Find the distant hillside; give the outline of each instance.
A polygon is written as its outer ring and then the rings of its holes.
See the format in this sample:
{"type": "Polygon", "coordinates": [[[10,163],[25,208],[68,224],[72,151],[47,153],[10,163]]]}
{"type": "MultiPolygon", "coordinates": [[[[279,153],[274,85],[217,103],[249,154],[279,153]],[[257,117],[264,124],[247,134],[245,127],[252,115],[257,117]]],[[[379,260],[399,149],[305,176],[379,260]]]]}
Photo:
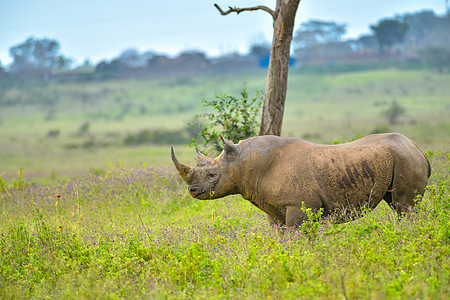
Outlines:
{"type": "MultiPolygon", "coordinates": [[[[355,39],[344,39],[346,32],[346,25],[331,21],[313,20],[301,24],[295,32],[290,66],[302,69],[319,66],[339,66],[357,64],[375,67],[386,62],[402,62],[417,67],[434,67],[442,73],[450,67],[450,15],[438,16],[432,11],[422,11],[416,13],[406,14],[388,19],[382,19],[371,26],[372,33],[355,39]]],[[[271,48],[269,43],[252,44],[248,54],[231,53],[218,57],[209,57],[202,51],[185,51],[174,57],[154,52],[140,52],[133,49],[128,49],[110,61],[104,60],[94,66],[88,60],[79,66],[74,67],[71,59],[60,53],[60,46],[58,41],[46,38],[40,39],[29,38],[24,42],[9,49],[14,61],[8,66],[0,69],[0,78],[11,76],[29,78],[76,80],[98,80],[116,78],[137,78],[180,75],[188,76],[205,74],[239,72],[245,70],[267,69],[271,48]]]]}

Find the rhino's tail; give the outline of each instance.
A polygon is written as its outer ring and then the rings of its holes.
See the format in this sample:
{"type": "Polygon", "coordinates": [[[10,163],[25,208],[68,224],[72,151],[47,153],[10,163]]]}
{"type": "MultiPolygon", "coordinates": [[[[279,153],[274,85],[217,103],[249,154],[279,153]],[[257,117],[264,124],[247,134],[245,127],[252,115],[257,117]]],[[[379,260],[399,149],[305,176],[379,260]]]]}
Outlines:
{"type": "Polygon", "coordinates": [[[426,160],[428,167],[428,177],[427,177],[428,179],[431,175],[431,165],[426,155],[425,154],[414,141],[410,140],[418,150],[424,157],[425,161],[426,160]]]}
{"type": "Polygon", "coordinates": [[[432,171],[430,162],[429,161],[425,154],[424,155],[426,160],[428,164],[428,179],[431,175],[431,171],[432,171]]]}
{"type": "Polygon", "coordinates": [[[428,177],[427,177],[428,179],[431,175],[431,171],[432,171],[430,162],[429,161],[429,160],[423,151],[421,151],[419,147],[413,142],[414,144],[417,148],[422,154],[423,155],[425,160],[426,160],[428,167],[428,177]]]}
{"type": "Polygon", "coordinates": [[[395,210],[394,206],[393,205],[393,194],[392,196],[394,182],[395,174],[395,166],[393,166],[391,178],[391,181],[386,193],[385,194],[383,198],[389,205],[391,208],[395,210]]]}

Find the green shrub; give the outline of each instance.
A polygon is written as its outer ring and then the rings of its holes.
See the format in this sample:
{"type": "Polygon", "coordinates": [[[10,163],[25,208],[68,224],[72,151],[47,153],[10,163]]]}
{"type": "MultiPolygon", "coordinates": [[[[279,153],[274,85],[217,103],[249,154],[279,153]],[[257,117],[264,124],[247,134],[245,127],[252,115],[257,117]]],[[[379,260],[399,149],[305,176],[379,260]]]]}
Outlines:
{"type": "Polygon", "coordinates": [[[89,132],[90,127],[90,123],[88,122],[84,122],[79,128],[77,132],[77,135],[80,136],[84,136],[88,134],[89,132]]]}
{"type": "Polygon", "coordinates": [[[347,143],[350,142],[357,140],[364,137],[363,135],[359,134],[358,133],[355,137],[348,140],[344,140],[334,139],[333,143],[334,145],[347,143]]]}
{"type": "Polygon", "coordinates": [[[49,138],[55,138],[59,136],[60,134],[60,129],[51,129],[46,133],[46,137],[49,138]]]}
{"type": "Polygon", "coordinates": [[[388,120],[390,125],[394,125],[397,124],[398,119],[401,115],[405,114],[405,108],[399,104],[394,100],[388,108],[382,112],[382,115],[386,117],[388,120]]]}
{"type": "MultiPolygon", "coordinates": [[[[244,82],[244,87],[241,93],[240,97],[236,97],[224,94],[215,95],[215,100],[210,101],[206,99],[202,99],[202,107],[211,109],[213,111],[195,115],[194,119],[205,121],[203,127],[200,127],[200,132],[197,139],[193,138],[189,146],[197,148],[201,145],[204,151],[213,150],[219,154],[223,149],[222,145],[218,137],[219,133],[236,143],[244,139],[257,135],[260,124],[258,121],[262,104],[263,92],[258,90],[254,98],[249,99],[246,86],[246,82],[244,82]]],[[[188,124],[195,126],[193,122],[188,124]]]]}
{"type": "Polygon", "coordinates": [[[128,133],[123,142],[123,144],[127,146],[134,145],[138,145],[150,143],[153,144],[186,144],[189,140],[188,133],[184,130],[176,130],[158,129],[154,130],[144,129],[134,133],[128,133]]]}
{"type": "Polygon", "coordinates": [[[391,132],[391,129],[389,125],[385,124],[378,124],[371,132],[371,134],[373,134],[386,133],[391,132]]]}

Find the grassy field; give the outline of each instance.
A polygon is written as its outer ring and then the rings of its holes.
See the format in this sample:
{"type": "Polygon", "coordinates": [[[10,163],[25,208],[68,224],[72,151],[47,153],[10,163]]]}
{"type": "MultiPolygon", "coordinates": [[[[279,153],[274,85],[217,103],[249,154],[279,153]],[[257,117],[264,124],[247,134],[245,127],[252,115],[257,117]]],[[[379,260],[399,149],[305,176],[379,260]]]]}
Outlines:
{"type": "MultiPolygon", "coordinates": [[[[296,230],[284,232],[270,227],[264,214],[238,195],[214,201],[200,201],[191,198],[179,176],[174,174],[169,155],[169,145],[144,144],[131,146],[124,145],[125,137],[146,129],[174,131],[184,129],[193,114],[199,112],[200,97],[212,98],[215,93],[238,94],[242,87],[243,75],[79,83],[25,83],[21,86],[0,85],[0,298],[5,299],[257,299],[266,298],[289,299],[448,299],[450,295],[450,102],[450,75],[440,75],[426,72],[390,70],[327,75],[291,73],[283,135],[307,138],[312,141],[329,143],[346,140],[383,129],[405,133],[424,149],[432,164],[432,174],[426,194],[410,217],[398,219],[385,203],[356,221],[338,225],[329,220],[307,222],[296,230]],[[394,125],[388,123],[386,113],[394,101],[405,110],[394,125]]],[[[265,76],[262,72],[247,75],[249,94],[264,87],[265,76]]],[[[193,158],[193,150],[181,144],[175,146],[180,160],[187,163],[193,158]]]]}
{"type": "MultiPolygon", "coordinates": [[[[46,183],[88,174],[100,174],[108,168],[108,161],[132,167],[141,162],[157,167],[171,165],[168,143],[155,145],[149,142],[131,146],[124,145],[125,137],[144,131],[183,130],[194,114],[201,112],[200,98],[213,99],[216,93],[238,95],[247,79],[249,95],[265,87],[265,71],[246,74],[213,75],[206,77],[183,77],[79,83],[47,83],[25,82],[15,86],[0,81],[0,176],[10,182],[20,168],[24,168],[24,177],[38,183],[46,183]]],[[[385,70],[329,74],[304,74],[294,70],[290,75],[283,131],[283,135],[303,138],[316,142],[333,144],[334,140],[349,140],[356,136],[382,131],[395,131],[403,133],[415,141],[424,149],[433,149],[449,150],[450,137],[450,74],[437,74],[426,71],[411,71],[385,70]],[[404,109],[404,114],[399,116],[396,125],[389,124],[386,114],[394,102],[404,109]]],[[[193,151],[184,146],[185,141],[176,148],[183,160],[193,158],[193,151]]]]}
{"type": "Polygon", "coordinates": [[[356,221],[337,225],[328,220],[306,223],[299,229],[283,233],[269,225],[262,212],[238,196],[212,201],[202,201],[191,199],[178,177],[163,169],[153,169],[143,165],[130,170],[113,165],[102,176],[86,176],[64,183],[49,185],[27,185],[19,176],[15,181],[15,186],[0,192],[0,298],[7,299],[186,299],[413,299],[448,299],[450,295],[450,199],[449,183],[450,157],[438,152],[428,152],[434,170],[425,197],[418,204],[417,211],[407,218],[398,219],[385,203],[356,221]]]}

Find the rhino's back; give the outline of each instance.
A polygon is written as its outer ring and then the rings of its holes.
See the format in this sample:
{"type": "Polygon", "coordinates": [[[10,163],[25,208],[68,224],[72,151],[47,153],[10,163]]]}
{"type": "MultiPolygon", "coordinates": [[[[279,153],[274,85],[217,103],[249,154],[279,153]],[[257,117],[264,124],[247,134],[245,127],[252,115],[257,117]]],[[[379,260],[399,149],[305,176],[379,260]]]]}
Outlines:
{"type": "Polygon", "coordinates": [[[391,182],[392,177],[393,163],[392,155],[386,145],[368,146],[338,147],[309,143],[301,140],[295,141],[291,140],[291,143],[286,143],[273,148],[262,173],[261,184],[259,188],[265,194],[270,194],[272,199],[271,205],[295,205],[299,201],[322,201],[326,213],[352,204],[356,206],[372,201],[375,207],[383,197],[391,182]]]}
{"type": "Polygon", "coordinates": [[[318,152],[325,151],[338,151],[335,153],[356,153],[364,149],[383,147],[388,149],[397,165],[399,171],[407,173],[414,169],[414,172],[419,173],[426,179],[430,176],[431,170],[428,160],[415,143],[403,135],[398,133],[387,133],[385,134],[375,134],[367,136],[352,142],[336,145],[324,145],[312,143],[304,140],[292,138],[285,138],[274,136],[260,136],[243,141],[242,146],[242,156],[245,160],[257,154],[261,159],[250,159],[251,163],[256,163],[260,164],[262,159],[271,161],[276,160],[281,164],[291,165],[295,160],[295,164],[303,165],[308,162],[301,162],[306,155],[319,156],[318,152]],[[322,150],[324,149],[333,149],[331,150],[322,150]]]}
{"type": "Polygon", "coordinates": [[[330,211],[337,207],[350,204],[358,204],[370,202],[370,206],[378,204],[392,184],[395,174],[398,188],[406,190],[414,186],[421,188],[425,186],[429,171],[428,161],[415,144],[401,134],[379,134],[368,136],[349,143],[338,145],[320,145],[297,139],[273,137],[259,137],[253,141],[258,141],[259,149],[264,148],[253,163],[265,166],[260,174],[263,178],[267,192],[273,192],[277,199],[286,199],[293,195],[312,195],[319,193],[322,200],[330,211]]]}
{"type": "Polygon", "coordinates": [[[421,178],[426,181],[431,174],[431,168],[428,160],[415,143],[403,135],[398,133],[387,133],[385,134],[373,134],[352,142],[340,145],[338,146],[344,148],[349,148],[361,146],[366,146],[371,147],[380,145],[384,145],[388,146],[394,158],[397,172],[401,172],[404,176],[421,178]]]}

